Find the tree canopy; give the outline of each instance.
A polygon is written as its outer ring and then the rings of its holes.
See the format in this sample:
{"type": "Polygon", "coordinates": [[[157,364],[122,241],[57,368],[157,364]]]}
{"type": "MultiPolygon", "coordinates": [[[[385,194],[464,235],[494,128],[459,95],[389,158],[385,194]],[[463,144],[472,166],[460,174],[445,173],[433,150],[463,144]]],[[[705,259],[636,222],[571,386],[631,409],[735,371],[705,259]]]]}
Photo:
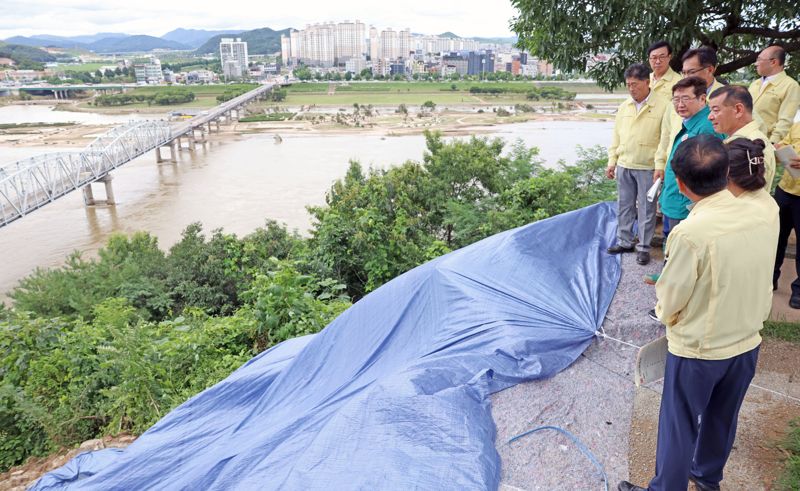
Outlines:
{"type": "MultiPolygon", "coordinates": [[[[753,64],[759,51],[770,44],[782,45],[789,53],[800,54],[800,0],[775,1],[769,0],[742,1],[704,0],[655,0],[639,7],[622,0],[511,0],[519,15],[512,20],[512,28],[519,37],[518,45],[535,56],[550,60],[558,69],[583,71],[593,55],[600,53],[614,53],[609,61],[595,64],[588,73],[606,88],[613,88],[622,81],[624,69],[631,63],[646,61],[646,48],[655,40],[668,40],[674,48],[672,67],[679,72],[681,55],[690,48],[705,45],[715,48],[721,61],[716,74],[725,74],[753,64]]],[[[795,76],[800,70],[800,56],[794,56],[786,70],[795,76]]]]}

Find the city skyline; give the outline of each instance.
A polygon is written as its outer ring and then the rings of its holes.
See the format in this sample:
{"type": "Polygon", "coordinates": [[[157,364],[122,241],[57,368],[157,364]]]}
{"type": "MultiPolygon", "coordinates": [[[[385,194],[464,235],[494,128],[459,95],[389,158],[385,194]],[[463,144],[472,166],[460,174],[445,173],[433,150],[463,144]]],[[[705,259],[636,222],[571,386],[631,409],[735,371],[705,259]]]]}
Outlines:
{"type": "Polygon", "coordinates": [[[487,9],[485,2],[446,0],[434,3],[423,0],[409,0],[397,13],[388,13],[378,4],[364,0],[348,0],[345,5],[317,0],[307,0],[301,3],[270,5],[268,13],[261,14],[265,4],[244,0],[232,0],[225,3],[225,7],[197,4],[187,0],[177,0],[168,3],[151,0],[141,0],[135,3],[114,1],[102,5],[90,0],[71,0],[64,2],[53,0],[6,0],[5,13],[0,19],[0,39],[41,34],[65,36],[85,35],[107,32],[161,36],[177,28],[214,30],[231,29],[248,30],[267,27],[277,30],[288,28],[302,29],[307,25],[321,22],[359,19],[367,25],[399,29],[410,28],[414,33],[435,34],[450,31],[461,37],[508,37],[513,35],[509,28],[509,22],[516,12],[508,1],[487,9]],[[308,12],[314,12],[311,19],[308,12]]]}

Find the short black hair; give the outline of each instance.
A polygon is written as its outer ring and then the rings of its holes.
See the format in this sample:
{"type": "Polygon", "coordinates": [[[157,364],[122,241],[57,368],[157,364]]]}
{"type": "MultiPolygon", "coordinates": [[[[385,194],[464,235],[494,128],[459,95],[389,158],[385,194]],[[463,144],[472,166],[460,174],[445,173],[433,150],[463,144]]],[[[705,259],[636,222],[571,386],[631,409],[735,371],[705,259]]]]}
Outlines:
{"type": "Polygon", "coordinates": [[[765,142],[760,139],[752,140],[745,138],[736,138],[726,145],[728,153],[730,169],[728,179],[746,191],[754,191],[765,187],[766,183],[765,175],[764,150],[766,146],[765,142]]]}
{"type": "Polygon", "coordinates": [[[633,63],[625,70],[624,75],[625,80],[632,78],[639,80],[649,80],[649,75],[651,71],[647,66],[641,63],[633,63]]]}
{"type": "Polygon", "coordinates": [[[668,41],[664,40],[660,40],[653,43],[648,47],[647,52],[648,58],[652,51],[659,49],[663,47],[666,47],[669,55],[672,55],[673,51],[672,47],[668,41]]]}
{"type": "Polygon", "coordinates": [[[726,188],[729,165],[729,158],[724,144],[715,135],[703,134],[688,139],[680,144],[676,150],[671,162],[672,168],[677,178],[694,193],[702,197],[709,196],[726,188]]]}
{"type": "Polygon", "coordinates": [[[713,48],[706,46],[702,46],[698,48],[688,50],[682,57],[682,62],[696,56],[701,66],[706,67],[711,66],[716,67],[718,63],[718,58],[716,52],[713,48]]]}
{"type": "Polygon", "coordinates": [[[753,99],[747,88],[743,86],[730,84],[719,88],[713,91],[709,96],[709,98],[715,98],[720,96],[724,96],[723,103],[727,106],[731,106],[741,102],[749,114],[753,112],[753,99]]]}
{"type": "Polygon", "coordinates": [[[694,93],[695,97],[706,94],[707,86],[705,81],[699,77],[695,76],[691,76],[680,80],[673,85],[672,89],[673,95],[677,89],[692,88],[694,93]]]}

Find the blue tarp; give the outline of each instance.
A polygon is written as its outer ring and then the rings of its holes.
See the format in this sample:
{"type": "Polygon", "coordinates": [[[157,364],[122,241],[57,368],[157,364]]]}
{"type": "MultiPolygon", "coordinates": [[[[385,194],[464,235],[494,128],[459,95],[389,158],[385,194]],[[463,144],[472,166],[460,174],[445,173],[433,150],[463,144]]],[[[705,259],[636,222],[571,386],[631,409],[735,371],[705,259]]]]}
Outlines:
{"type": "Polygon", "coordinates": [[[288,341],[260,354],[224,380],[173,410],[125,450],[105,450],[80,456],[58,470],[44,476],[33,489],[270,489],[293,490],[324,489],[495,489],[500,482],[500,461],[494,445],[495,430],[487,395],[524,381],[549,377],[569,366],[588,347],[608,308],[620,277],[619,259],[604,252],[615,241],[616,215],[613,204],[603,203],[492,236],[409,271],[363,298],[318,334],[288,341]]]}

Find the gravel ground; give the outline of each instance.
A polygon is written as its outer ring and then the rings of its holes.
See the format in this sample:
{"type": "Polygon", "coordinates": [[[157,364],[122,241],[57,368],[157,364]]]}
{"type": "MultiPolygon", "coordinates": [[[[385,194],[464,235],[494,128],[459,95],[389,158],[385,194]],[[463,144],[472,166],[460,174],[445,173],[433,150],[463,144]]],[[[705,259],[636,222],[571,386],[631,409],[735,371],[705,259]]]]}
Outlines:
{"type": "MultiPolygon", "coordinates": [[[[501,489],[550,490],[604,490],[602,475],[597,469],[565,435],[549,430],[531,434],[511,444],[507,443],[510,438],[530,429],[545,425],[558,426],[574,434],[594,455],[604,468],[609,480],[609,489],[615,489],[619,480],[628,478],[629,433],[631,426],[635,388],[632,375],[637,350],[609,339],[597,340],[572,366],[551,379],[521,384],[492,396],[492,409],[497,428],[496,447],[501,457],[503,468],[501,489]]],[[[643,275],[660,271],[662,262],[658,258],[645,267],[636,264],[634,253],[621,256],[621,277],[617,291],[608,311],[603,327],[607,335],[640,346],[663,335],[664,327],[648,317],[647,312],[656,303],[654,288],[643,283],[643,275]]]]}
{"type": "MultiPolygon", "coordinates": [[[[511,437],[543,425],[558,426],[573,433],[594,455],[602,465],[608,477],[608,489],[615,490],[619,480],[626,479],[645,487],[654,470],[658,415],[662,386],[660,382],[637,388],[633,384],[633,370],[637,350],[614,341],[598,339],[573,365],[551,379],[521,384],[492,396],[492,409],[497,428],[496,447],[501,457],[503,469],[500,491],[532,490],[605,490],[601,474],[568,438],[557,432],[547,430],[529,435],[511,444],[506,443],[511,437]]],[[[786,457],[779,446],[787,431],[791,420],[800,417],[800,403],[751,386],[740,412],[737,436],[721,485],[723,490],[769,490],[782,469],[782,462],[786,457]]],[[[664,327],[649,318],[646,313],[656,301],[654,288],[643,283],[643,276],[661,270],[661,258],[654,249],[654,261],[646,267],[637,265],[633,254],[622,255],[620,282],[602,327],[608,336],[641,346],[663,335],[664,327]]],[[[800,399],[800,346],[767,338],[762,345],[754,384],[800,399]]]]}

